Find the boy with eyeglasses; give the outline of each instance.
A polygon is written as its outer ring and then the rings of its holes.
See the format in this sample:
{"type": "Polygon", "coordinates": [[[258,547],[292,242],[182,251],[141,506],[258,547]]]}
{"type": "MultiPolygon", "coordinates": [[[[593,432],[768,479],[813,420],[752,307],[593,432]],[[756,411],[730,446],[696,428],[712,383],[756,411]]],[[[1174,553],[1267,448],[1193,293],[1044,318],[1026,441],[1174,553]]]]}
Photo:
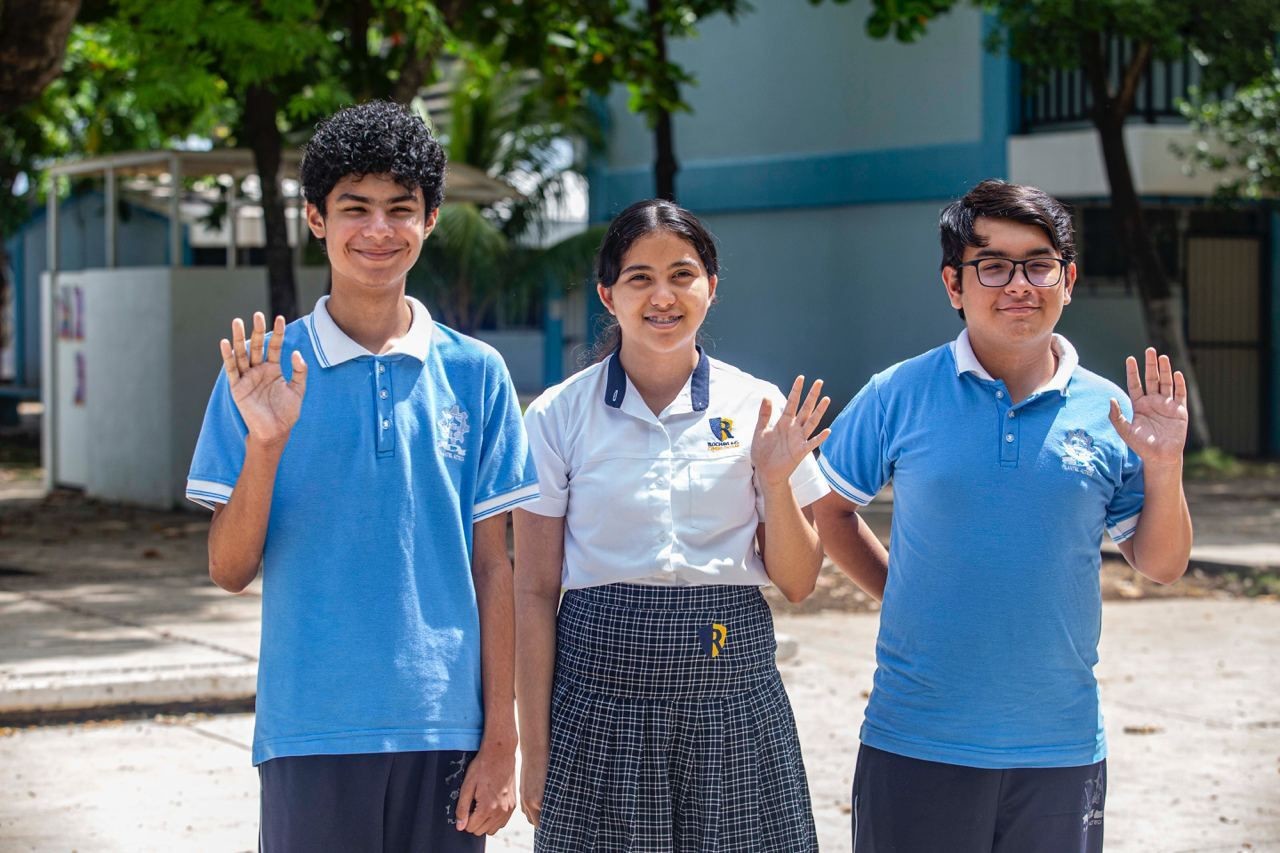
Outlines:
{"type": "Polygon", "coordinates": [[[853,788],[854,851],[1036,852],[1101,850],[1106,783],[1105,738],[1094,671],[1100,630],[1100,540],[1105,529],[1137,571],[1160,583],[1174,583],[1186,570],[1193,533],[1180,478],[1187,423],[1185,381],[1166,358],[1148,348],[1142,376],[1135,358],[1127,359],[1128,399],[1115,385],[1080,367],[1074,347],[1053,329],[1069,301],[1077,274],[1070,216],[1062,204],[1038,189],[988,179],[941,212],[942,282],[966,326],[956,340],[876,374],[835,421],[819,462],[834,491],[814,507],[825,550],[856,583],[883,601],[874,685],[866,712],[853,788]],[[888,554],[855,511],[893,480],[894,516],[888,554]]]}

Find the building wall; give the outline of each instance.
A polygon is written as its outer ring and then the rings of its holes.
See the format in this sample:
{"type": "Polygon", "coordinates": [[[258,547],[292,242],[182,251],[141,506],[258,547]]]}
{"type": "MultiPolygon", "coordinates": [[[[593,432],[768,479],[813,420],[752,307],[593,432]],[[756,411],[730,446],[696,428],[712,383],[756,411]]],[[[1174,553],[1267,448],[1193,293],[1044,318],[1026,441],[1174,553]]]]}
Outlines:
{"type": "MultiPolygon", "coordinates": [[[[675,117],[678,199],[706,221],[718,238],[723,265],[720,295],[705,328],[706,345],[713,354],[785,387],[797,373],[824,378],[836,405],[843,405],[875,371],[955,337],[962,325],[940,286],[937,213],[944,204],[984,177],[1004,174],[1011,104],[1010,65],[983,51],[984,18],[965,8],[939,19],[920,43],[908,46],[866,37],[867,2],[844,5],[761,4],[735,22],[715,17],[701,24],[699,38],[672,43],[672,53],[699,81],[684,93],[694,112],[675,117]]],[[[641,119],[627,112],[625,92],[609,101],[611,121],[606,158],[595,164],[591,185],[591,214],[597,221],[652,193],[652,134],[641,119]]]]}
{"type": "MultiPolygon", "coordinates": [[[[47,267],[47,241],[46,210],[40,209],[7,244],[20,290],[15,302],[20,341],[14,343],[22,349],[17,384],[32,387],[39,386],[41,373],[40,280],[47,267]]],[[[104,198],[100,193],[91,193],[67,200],[59,205],[59,269],[68,271],[101,268],[105,265],[104,198]]],[[[126,204],[127,215],[120,218],[117,224],[117,264],[119,268],[164,266],[168,264],[168,232],[166,219],[150,211],[126,204]]]]}

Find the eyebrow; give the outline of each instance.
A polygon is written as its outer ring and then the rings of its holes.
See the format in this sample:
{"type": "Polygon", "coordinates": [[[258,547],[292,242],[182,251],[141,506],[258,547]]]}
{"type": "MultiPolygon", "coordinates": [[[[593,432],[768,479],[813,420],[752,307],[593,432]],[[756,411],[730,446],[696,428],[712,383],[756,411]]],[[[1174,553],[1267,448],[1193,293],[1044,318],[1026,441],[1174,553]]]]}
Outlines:
{"type": "MultiPolygon", "coordinates": [[[[351,193],[341,193],[336,201],[340,202],[347,201],[371,205],[377,203],[371,198],[351,193]]],[[[416,202],[417,198],[415,194],[406,193],[402,195],[389,199],[381,203],[389,205],[406,202],[416,202]]]]}
{"type": "MultiPolygon", "coordinates": [[[[975,258],[1009,258],[1011,256],[1000,250],[991,248],[984,248],[975,253],[975,258]]],[[[1053,256],[1054,250],[1048,247],[1043,247],[1026,252],[1024,257],[1028,258],[1042,256],[1053,256]]]]}
{"type": "MultiPolygon", "coordinates": [[[[699,263],[691,258],[685,257],[670,264],[668,269],[671,269],[684,266],[697,267],[699,263]]],[[[619,275],[624,275],[632,271],[649,270],[653,269],[651,265],[645,264],[633,264],[623,269],[619,275]]]]}

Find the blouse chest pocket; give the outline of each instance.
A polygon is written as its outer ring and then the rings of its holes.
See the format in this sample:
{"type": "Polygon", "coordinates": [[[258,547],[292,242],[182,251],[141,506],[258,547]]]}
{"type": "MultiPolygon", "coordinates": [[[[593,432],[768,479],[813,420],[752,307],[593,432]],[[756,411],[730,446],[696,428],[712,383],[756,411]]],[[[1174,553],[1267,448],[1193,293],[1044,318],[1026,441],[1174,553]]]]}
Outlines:
{"type": "Polygon", "coordinates": [[[689,460],[687,467],[687,485],[684,508],[684,524],[696,531],[715,532],[749,523],[755,511],[756,505],[753,477],[754,471],[749,458],[746,454],[715,458],[689,460]]]}

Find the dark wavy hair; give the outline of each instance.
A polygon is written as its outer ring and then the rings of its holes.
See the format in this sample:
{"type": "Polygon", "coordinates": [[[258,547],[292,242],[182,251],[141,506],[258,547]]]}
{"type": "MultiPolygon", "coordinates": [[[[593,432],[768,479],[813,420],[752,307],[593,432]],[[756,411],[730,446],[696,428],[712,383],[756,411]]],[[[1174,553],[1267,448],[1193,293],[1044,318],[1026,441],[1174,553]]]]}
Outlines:
{"type": "Polygon", "coordinates": [[[420,117],[398,104],[379,100],[345,108],[319,123],[306,147],[299,171],[305,199],[325,214],[325,200],[336,184],[345,177],[386,174],[409,191],[422,188],[427,212],[437,208],[443,203],[446,160],[444,150],[420,117]]]}
{"type": "MultiPolygon", "coordinates": [[[[953,267],[960,275],[964,252],[967,247],[983,247],[987,242],[974,231],[975,220],[979,217],[1009,220],[1039,228],[1045,233],[1054,249],[1068,264],[1076,259],[1076,252],[1071,214],[1068,207],[1047,193],[1035,187],[1010,183],[995,179],[987,179],[976,185],[962,198],[946,206],[940,213],[939,225],[942,251],[942,268],[953,267]]],[[[963,309],[959,309],[960,317],[964,317],[963,309]]]]}
{"type": "MultiPolygon", "coordinates": [[[[719,275],[718,255],[713,236],[694,214],[670,201],[653,198],[634,203],[615,217],[608,227],[597,255],[596,268],[596,281],[604,287],[611,288],[619,278],[624,257],[633,244],[642,237],[658,232],[668,232],[690,244],[697,254],[708,276],[719,275]]],[[[599,361],[618,349],[621,344],[621,331],[616,319],[608,317],[598,331],[595,343],[591,351],[591,361],[599,361]]]]}

